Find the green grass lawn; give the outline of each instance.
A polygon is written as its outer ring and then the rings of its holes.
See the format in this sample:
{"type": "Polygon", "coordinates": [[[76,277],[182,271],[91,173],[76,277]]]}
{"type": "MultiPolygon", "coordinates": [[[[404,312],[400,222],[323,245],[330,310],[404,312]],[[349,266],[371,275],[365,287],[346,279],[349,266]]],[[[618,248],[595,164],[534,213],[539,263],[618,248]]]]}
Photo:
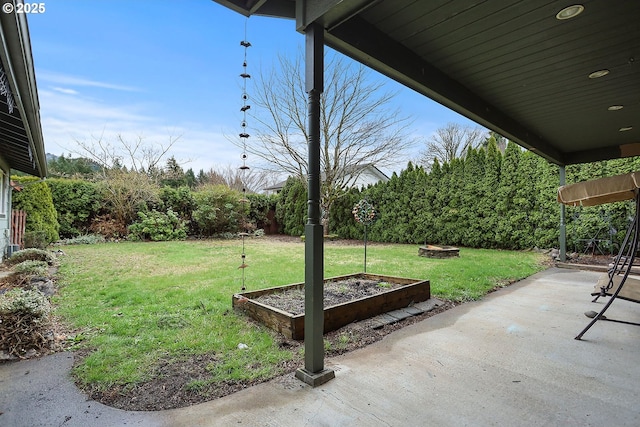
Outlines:
{"type": "MultiPolygon", "coordinates": [[[[201,354],[215,354],[215,362],[206,367],[211,375],[210,382],[265,379],[280,374],[284,363],[294,357],[291,351],[279,348],[276,334],[251,322],[231,309],[231,296],[241,291],[241,242],[226,240],[141,243],[114,243],[63,247],[66,255],[61,258],[59,295],[55,297],[56,314],[78,333],[70,339],[91,352],[74,371],[78,381],[95,389],[106,388],[116,384],[136,384],[149,379],[156,362],[192,357],[201,354]],[[248,349],[238,349],[238,343],[246,344],[248,349]]],[[[388,275],[430,280],[433,296],[458,301],[478,299],[497,286],[526,277],[542,269],[541,256],[531,252],[461,249],[460,258],[437,260],[418,257],[418,245],[370,245],[367,251],[367,272],[388,275]]],[[[247,290],[304,282],[304,243],[282,242],[261,238],[248,241],[246,251],[249,268],[245,269],[247,290]]],[[[325,277],[361,272],[363,268],[363,247],[328,243],[325,247],[325,277]]],[[[192,384],[195,389],[202,383],[200,379],[192,384]]]]}

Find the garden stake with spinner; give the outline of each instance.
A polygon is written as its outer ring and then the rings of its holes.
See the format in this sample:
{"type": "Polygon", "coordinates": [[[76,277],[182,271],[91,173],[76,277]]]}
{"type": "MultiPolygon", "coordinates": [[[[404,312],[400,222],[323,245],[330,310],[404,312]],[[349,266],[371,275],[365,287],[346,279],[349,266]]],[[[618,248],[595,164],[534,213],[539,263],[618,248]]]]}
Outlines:
{"type": "Polygon", "coordinates": [[[241,125],[241,132],[239,136],[242,142],[243,151],[242,152],[242,165],[240,165],[242,185],[242,197],[240,201],[242,208],[242,227],[245,227],[239,234],[242,241],[242,252],[241,256],[242,262],[238,268],[242,270],[242,291],[246,291],[245,276],[245,270],[248,266],[246,263],[245,242],[245,238],[249,236],[248,231],[248,222],[246,216],[246,206],[249,201],[247,198],[246,177],[246,173],[249,168],[246,164],[247,158],[247,154],[246,149],[247,145],[247,141],[250,136],[247,132],[247,111],[251,108],[248,103],[247,80],[251,77],[247,72],[247,51],[251,44],[247,39],[247,21],[245,21],[245,37],[240,43],[244,50],[243,72],[239,75],[242,79],[242,106],[240,110],[243,115],[241,125]]]}
{"type": "Polygon", "coordinates": [[[356,221],[363,224],[364,228],[364,271],[366,274],[367,252],[367,226],[372,224],[376,218],[376,213],[374,208],[372,204],[365,199],[361,199],[353,208],[352,213],[356,221]]]}

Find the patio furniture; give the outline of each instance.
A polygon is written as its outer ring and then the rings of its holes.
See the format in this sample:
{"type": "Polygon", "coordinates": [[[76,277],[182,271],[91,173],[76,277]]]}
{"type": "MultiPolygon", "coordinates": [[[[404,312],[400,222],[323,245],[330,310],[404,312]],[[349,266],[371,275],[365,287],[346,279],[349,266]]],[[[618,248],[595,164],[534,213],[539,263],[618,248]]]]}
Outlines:
{"type": "Polygon", "coordinates": [[[599,320],[607,320],[615,322],[631,324],[640,326],[638,323],[612,319],[607,318],[604,314],[614,301],[618,298],[640,303],[640,276],[632,275],[632,269],[637,254],[640,235],[640,171],[563,186],[558,189],[558,201],[566,205],[596,206],[601,204],[634,199],[635,203],[635,210],[634,217],[629,226],[618,254],[615,258],[606,275],[599,280],[592,295],[596,296],[593,302],[602,297],[611,297],[599,312],[590,312],[584,314],[592,318],[591,322],[574,338],[578,340],[599,320]]]}

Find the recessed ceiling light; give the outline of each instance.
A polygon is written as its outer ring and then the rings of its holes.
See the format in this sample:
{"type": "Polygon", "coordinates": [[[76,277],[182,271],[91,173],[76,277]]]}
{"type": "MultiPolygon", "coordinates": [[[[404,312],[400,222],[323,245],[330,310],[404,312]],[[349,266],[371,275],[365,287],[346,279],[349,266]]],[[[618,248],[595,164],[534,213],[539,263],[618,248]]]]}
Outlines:
{"type": "Polygon", "coordinates": [[[610,111],[617,111],[622,109],[625,107],[622,105],[612,105],[608,107],[609,112],[610,111]]]}
{"type": "Polygon", "coordinates": [[[621,127],[619,130],[620,132],[629,131],[633,129],[633,127],[631,126],[627,126],[625,127],[621,127]]]}
{"type": "Polygon", "coordinates": [[[566,7],[556,14],[556,18],[559,20],[563,20],[570,19],[577,16],[578,15],[584,11],[584,6],[579,4],[575,5],[574,5],[566,7]]]}
{"type": "Polygon", "coordinates": [[[590,73],[588,76],[588,78],[593,79],[602,77],[610,73],[608,69],[603,69],[590,73]]]}

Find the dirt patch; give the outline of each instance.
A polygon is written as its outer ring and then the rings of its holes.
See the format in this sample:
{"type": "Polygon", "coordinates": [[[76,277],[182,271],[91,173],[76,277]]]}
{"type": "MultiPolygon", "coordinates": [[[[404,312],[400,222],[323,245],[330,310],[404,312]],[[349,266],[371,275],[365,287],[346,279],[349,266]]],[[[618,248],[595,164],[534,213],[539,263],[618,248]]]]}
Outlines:
{"type": "Polygon", "coordinates": [[[586,255],[583,254],[579,255],[575,255],[566,261],[567,263],[589,265],[605,266],[615,261],[614,260],[614,256],[610,255],[586,255]]]}
{"type": "MultiPolygon", "coordinates": [[[[84,391],[93,399],[110,406],[126,410],[151,411],[183,407],[204,402],[225,396],[262,382],[258,380],[254,381],[239,381],[209,382],[210,374],[208,367],[217,362],[216,356],[211,354],[192,356],[181,360],[162,360],[157,363],[150,375],[151,379],[145,382],[131,386],[116,385],[104,390],[85,388],[84,391]]],[[[292,362],[288,362],[279,368],[285,372],[294,371],[296,366],[287,366],[292,362]]],[[[76,365],[87,355],[75,354],[76,365]]]]}

